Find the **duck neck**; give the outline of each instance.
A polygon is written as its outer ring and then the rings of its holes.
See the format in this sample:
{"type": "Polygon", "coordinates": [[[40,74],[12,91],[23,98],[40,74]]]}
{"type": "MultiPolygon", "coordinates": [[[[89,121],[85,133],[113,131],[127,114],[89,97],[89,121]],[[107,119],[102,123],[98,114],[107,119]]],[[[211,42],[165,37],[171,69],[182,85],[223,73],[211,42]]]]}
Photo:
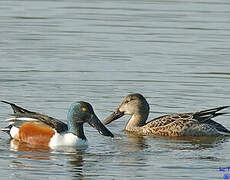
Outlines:
{"type": "Polygon", "coordinates": [[[75,123],[74,125],[73,121],[69,121],[68,124],[68,133],[71,133],[75,135],[79,138],[84,139],[82,140],[86,140],[86,136],[85,136],[83,127],[83,123],[75,123]]]}
{"type": "Polygon", "coordinates": [[[132,115],[127,124],[125,130],[130,131],[135,131],[139,128],[145,125],[146,123],[146,121],[148,117],[148,113],[136,113],[132,115]]]}

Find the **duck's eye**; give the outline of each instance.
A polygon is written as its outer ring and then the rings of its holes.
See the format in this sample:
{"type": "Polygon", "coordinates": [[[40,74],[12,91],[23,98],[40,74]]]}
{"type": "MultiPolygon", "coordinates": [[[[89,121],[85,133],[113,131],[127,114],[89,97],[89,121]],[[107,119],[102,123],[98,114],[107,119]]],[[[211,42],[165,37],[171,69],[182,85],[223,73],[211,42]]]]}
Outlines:
{"type": "Polygon", "coordinates": [[[130,100],[131,101],[137,99],[135,97],[131,97],[130,100]]]}
{"type": "Polygon", "coordinates": [[[88,111],[87,110],[87,108],[83,107],[81,110],[84,112],[88,111]]]}

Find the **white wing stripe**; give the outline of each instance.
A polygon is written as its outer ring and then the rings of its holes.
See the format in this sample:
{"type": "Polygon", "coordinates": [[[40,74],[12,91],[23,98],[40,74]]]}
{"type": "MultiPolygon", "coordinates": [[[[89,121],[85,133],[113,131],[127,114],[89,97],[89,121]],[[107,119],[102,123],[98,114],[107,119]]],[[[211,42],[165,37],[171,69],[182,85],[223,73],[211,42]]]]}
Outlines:
{"type": "Polygon", "coordinates": [[[5,121],[9,122],[20,121],[39,121],[36,119],[32,118],[28,118],[24,117],[20,118],[13,117],[13,118],[6,119],[5,121]]]}

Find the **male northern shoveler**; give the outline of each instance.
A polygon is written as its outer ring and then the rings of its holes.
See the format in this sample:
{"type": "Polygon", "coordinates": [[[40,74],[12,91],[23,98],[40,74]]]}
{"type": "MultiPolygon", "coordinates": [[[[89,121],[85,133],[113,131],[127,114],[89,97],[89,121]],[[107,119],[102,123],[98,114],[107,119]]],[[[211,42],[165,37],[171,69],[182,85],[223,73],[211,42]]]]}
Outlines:
{"type": "Polygon", "coordinates": [[[212,120],[212,118],[226,113],[219,113],[219,111],[230,106],[224,106],[193,113],[174,114],[162,116],[154,119],[147,123],[146,123],[149,113],[149,105],[145,98],[140,94],[136,93],[128,95],[124,98],[119,106],[103,123],[106,125],[119,118],[126,114],[131,116],[125,128],[126,131],[132,132],[141,135],[149,135],[151,134],[165,136],[209,136],[226,135],[230,135],[230,131],[220,124],[212,120]]]}
{"type": "Polygon", "coordinates": [[[79,102],[73,103],[70,107],[67,118],[67,124],[54,118],[48,116],[40,113],[29,111],[14,104],[6,101],[1,101],[11,105],[14,112],[13,118],[7,119],[9,126],[0,130],[8,133],[12,138],[18,140],[19,142],[23,142],[35,145],[54,147],[57,146],[76,146],[87,145],[87,140],[84,133],[83,126],[86,122],[99,131],[102,135],[107,136],[113,137],[113,134],[103,125],[95,114],[92,107],[89,103],[81,101],[79,102]]]}

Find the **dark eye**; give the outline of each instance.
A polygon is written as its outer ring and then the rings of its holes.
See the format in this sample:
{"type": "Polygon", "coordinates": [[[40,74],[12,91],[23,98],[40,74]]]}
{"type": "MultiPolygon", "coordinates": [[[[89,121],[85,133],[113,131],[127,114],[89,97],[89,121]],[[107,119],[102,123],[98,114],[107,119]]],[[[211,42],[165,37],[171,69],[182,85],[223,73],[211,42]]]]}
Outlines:
{"type": "Polygon", "coordinates": [[[124,102],[125,104],[130,102],[132,100],[125,100],[124,102]]]}

